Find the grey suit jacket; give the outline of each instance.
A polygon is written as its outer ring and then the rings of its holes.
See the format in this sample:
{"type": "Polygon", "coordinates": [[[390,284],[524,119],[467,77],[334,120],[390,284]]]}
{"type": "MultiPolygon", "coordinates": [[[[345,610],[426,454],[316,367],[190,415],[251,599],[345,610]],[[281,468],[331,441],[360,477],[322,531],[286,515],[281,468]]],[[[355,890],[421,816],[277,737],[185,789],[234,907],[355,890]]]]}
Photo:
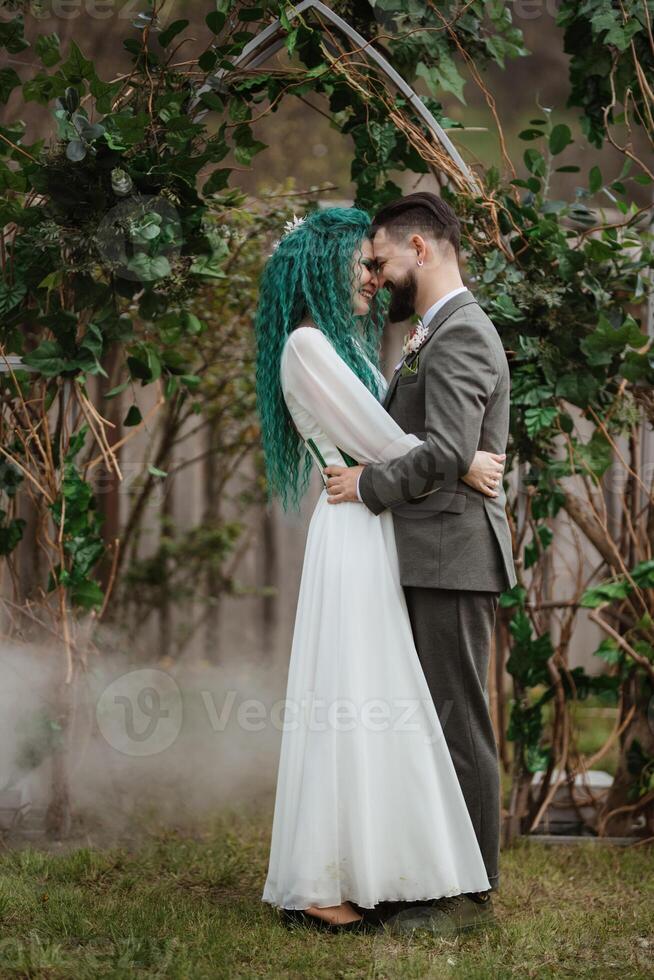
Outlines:
{"type": "Polygon", "coordinates": [[[477,449],[505,453],[508,438],[510,385],[508,362],[498,332],[468,289],[447,301],[426,325],[429,334],[418,353],[408,355],[406,368],[397,370],[389,385],[384,405],[400,427],[424,440],[424,444],[389,462],[364,466],[358,488],[364,504],[376,515],[389,508],[393,514],[402,585],[467,590],[504,591],[516,584],[511,537],[505,510],[506,498],[502,488],[497,498],[490,498],[462,482],[477,449]]]}

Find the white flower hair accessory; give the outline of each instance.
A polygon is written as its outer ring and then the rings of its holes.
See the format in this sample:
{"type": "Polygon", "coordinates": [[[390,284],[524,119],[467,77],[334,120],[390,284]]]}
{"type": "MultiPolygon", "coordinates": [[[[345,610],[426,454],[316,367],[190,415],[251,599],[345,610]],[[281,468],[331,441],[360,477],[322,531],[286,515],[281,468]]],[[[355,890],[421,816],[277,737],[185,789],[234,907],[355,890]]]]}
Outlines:
{"type": "Polygon", "coordinates": [[[272,249],[274,251],[279,247],[281,240],[285,238],[300,227],[306,220],[307,215],[299,217],[294,214],[293,213],[293,218],[286,221],[284,227],[284,232],[280,238],[273,242],[272,249]]]}

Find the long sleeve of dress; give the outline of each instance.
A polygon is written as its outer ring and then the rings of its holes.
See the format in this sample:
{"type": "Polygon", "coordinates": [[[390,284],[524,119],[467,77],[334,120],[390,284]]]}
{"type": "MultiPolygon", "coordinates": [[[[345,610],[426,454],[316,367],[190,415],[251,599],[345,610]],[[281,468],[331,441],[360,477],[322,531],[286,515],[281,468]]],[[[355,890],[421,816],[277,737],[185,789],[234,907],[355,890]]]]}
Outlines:
{"type": "Polygon", "coordinates": [[[404,432],[385,410],[381,404],[339,355],[326,337],[317,327],[297,327],[286,342],[282,359],[281,372],[282,384],[286,397],[291,397],[310,415],[334,444],[361,463],[387,462],[420,445],[422,441],[416,436],[404,432]]]}

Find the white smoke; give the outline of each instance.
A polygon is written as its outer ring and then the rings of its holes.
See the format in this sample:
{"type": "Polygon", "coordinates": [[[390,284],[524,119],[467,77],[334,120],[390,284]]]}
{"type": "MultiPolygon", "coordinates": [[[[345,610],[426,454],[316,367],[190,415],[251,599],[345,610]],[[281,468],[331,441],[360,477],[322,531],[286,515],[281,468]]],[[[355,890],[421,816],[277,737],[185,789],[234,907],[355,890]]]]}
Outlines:
{"type": "MultiPolygon", "coordinates": [[[[66,759],[76,830],[119,833],[152,824],[188,827],[214,813],[270,797],[275,787],[281,731],[278,703],[284,696],[285,676],[278,665],[241,660],[221,667],[187,664],[143,667],[116,656],[96,658],[74,685],[72,719],[65,737],[66,759]]],[[[41,813],[49,801],[52,775],[51,746],[61,735],[53,724],[59,650],[4,644],[0,648],[0,830],[10,819],[12,809],[23,805],[24,812],[41,813]]]]}

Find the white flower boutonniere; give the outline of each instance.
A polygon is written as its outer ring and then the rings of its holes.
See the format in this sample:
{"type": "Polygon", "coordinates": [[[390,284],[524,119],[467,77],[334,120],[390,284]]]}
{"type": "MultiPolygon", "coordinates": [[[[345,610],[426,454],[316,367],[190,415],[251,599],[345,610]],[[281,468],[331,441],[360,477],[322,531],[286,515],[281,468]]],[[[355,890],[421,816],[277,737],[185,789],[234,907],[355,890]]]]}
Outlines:
{"type": "Polygon", "coordinates": [[[428,334],[428,330],[424,324],[420,323],[405,335],[402,350],[403,357],[418,350],[422,345],[426,339],[428,334]]]}

